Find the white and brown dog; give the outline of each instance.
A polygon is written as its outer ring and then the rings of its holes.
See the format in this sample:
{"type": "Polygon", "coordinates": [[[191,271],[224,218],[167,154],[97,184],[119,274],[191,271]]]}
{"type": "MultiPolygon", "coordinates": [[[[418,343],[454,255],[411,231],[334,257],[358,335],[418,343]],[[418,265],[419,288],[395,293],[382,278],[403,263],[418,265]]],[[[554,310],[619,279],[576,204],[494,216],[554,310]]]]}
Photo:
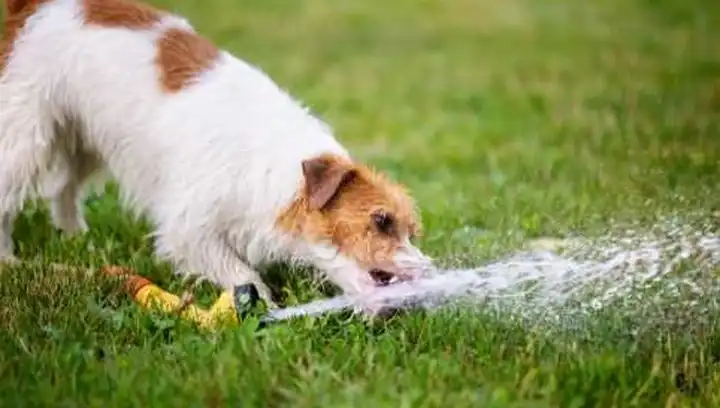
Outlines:
{"type": "Polygon", "coordinates": [[[13,257],[11,226],[25,199],[39,195],[48,198],[54,224],[68,234],[86,230],[81,210],[82,193],[91,177],[104,169],[117,181],[128,204],[154,221],[157,254],[174,263],[178,272],[201,276],[223,287],[254,282],[265,300],[274,304],[257,270],[263,263],[281,261],[313,265],[345,293],[362,297],[390,278],[411,279],[430,267],[431,261],[410,241],[421,229],[414,202],[404,188],[354,160],[326,126],[280,88],[259,69],[219,49],[197,33],[184,18],[129,0],[7,0],[5,28],[0,50],[0,259],[13,257]]]}

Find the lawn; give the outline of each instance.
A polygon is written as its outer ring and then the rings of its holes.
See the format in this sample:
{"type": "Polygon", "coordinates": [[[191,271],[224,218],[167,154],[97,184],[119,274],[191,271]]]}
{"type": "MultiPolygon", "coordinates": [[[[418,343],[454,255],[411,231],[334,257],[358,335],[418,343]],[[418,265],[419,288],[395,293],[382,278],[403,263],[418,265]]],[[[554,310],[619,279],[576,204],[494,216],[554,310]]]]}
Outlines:
{"type": "MultiPolygon", "coordinates": [[[[625,221],[648,227],[667,214],[691,217],[716,229],[720,224],[720,5],[710,0],[370,0],[358,1],[304,0],[152,0],[154,4],[182,13],[202,32],[224,48],[260,66],[335,128],[339,138],[359,157],[408,185],[420,204],[426,232],[419,245],[443,265],[478,265],[539,236],[596,235],[625,221]]],[[[167,266],[153,258],[148,222],[135,219],[117,204],[117,190],[110,184],[106,194],[88,198],[86,212],[91,231],[84,236],[63,239],[50,225],[44,204],[29,204],[16,223],[15,241],[21,258],[43,261],[0,273],[0,407],[70,406],[417,407],[701,407],[720,406],[720,307],[709,305],[704,319],[687,318],[682,324],[654,325],[638,332],[637,324],[606,310],[582,331],[563,335],[496,314],[453,309],[433,314],[411,313],[376,325],[345,316],[298,320],[257,332],[252,324],[208,334],[176,320],[138,309],[112,281],[52,271],[46,265],[52,261],[94,267],[109,263],[132,266],[174,292],[180,287],[167,266]]],[[[287,305],[327,295],[301,277],[280,282],[288,288],[287,305]]],[[[216,293],[208,286],[202,288],[202,300],[208,304],[216,293]]]]}

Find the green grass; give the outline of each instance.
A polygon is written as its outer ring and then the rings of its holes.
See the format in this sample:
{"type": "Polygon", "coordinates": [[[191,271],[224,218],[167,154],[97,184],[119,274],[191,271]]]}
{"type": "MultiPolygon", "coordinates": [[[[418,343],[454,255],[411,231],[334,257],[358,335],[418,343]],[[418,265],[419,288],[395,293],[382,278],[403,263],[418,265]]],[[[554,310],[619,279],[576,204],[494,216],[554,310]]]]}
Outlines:
{"type": "MultiPolygon", "coordinates": [[[[154,0],[158,4],[186,15],[200,31],[223,47],[257,64],[334,126],[340,139],[357,155],[409,186],[420,203],[427,233],[418,245],[444,263],[475,264],[541,235],[598,234],[612,223],[634,220],[650,226],[659,215],[694,211],[709,215],[720,210],[720,5],[709,0],[391,0],[338,1],[322,0],[154,0]]],[[[340,316],[296,321],[256,333],[251,324],[208,335],[170,318],[139,310],[112,282],[51,272],[48,268],[27,266],[5,270],[0,276],[0,407],[63,406],[404,407],[529,407],[720,406],[720,313],[716,308],[706,321],[686,320],[682,326],[655,326],[640,336],[626,335],[633,324],[608,310],[583,332],[562,336],[489,314],[451,311],[430,315],[410,314],[374,326],[340,316]]],[[[114,262],[134,267],[173,291],[179,289],[167,266],[153,259],[147,221],[136,221],[116,202],[116,190],[109,186],[107,195],[89,198],[85,211],[92,229],[86,236],[64,239],[51,228],[44,205],[29,205],[16,224],[15,238],[21,258],[95,266],[114,262]]],[[[322,295],[301,278],[287,280],[292,304],[322,295]]],[[[212,301],[213,290],[205,287],[204,302],[212,301]]]]}

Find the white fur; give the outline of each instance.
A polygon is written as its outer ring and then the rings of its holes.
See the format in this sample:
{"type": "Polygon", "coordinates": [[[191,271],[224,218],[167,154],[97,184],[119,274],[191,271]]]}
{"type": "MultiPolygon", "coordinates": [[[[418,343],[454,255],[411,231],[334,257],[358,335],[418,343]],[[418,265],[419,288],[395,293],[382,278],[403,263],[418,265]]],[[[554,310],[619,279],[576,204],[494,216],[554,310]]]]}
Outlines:
{"type": "Polygon", "coordinates": [[[176,94],[164,94],[159,87],[155,56],[155,39],[170,26],[193,30],[183,18],[167,17],[150,31],[135,31],[83,25],[79,0],[55,0],[44,4],[28,21],[0,78],[0,221],[0,258],[12,256],[9,221],[30,195],[39,193],[49,198],[54,225],[69,233],[86,230],[81,208],[82,189],[89,177],[105,169],[119,182],[125,201],[154,221],[157,254],[174,262],[182,273],[199,274],[222,286],[254,282],[267,300],[269,295],[255,268],[266,262],[282,260],[311,263],[326,273],[327,277],[348,293],[361,293],[373,287],[370,277],[353,261],[339,255],[334,247],[295,240],[274,227],[277,214],[295,198],[302,180],[301,161],[326,152],[348,157],[348,153],[332,135],[330,129],[274,84],[262,71],[224,52],[215,66],[199,78],[199,83],[176,94]]]}

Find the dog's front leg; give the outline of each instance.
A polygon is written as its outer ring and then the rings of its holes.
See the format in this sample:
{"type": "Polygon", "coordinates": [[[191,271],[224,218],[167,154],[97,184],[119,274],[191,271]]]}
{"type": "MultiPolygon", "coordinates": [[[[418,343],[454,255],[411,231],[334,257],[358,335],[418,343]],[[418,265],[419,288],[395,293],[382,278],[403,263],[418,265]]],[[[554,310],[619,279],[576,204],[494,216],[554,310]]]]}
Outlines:
{"type": "Polygon", "coordinates": [[[170,240],[159,238],[158,243],[158,251],[167,257],[173,259],[179,267],[177,272],[187,275],[199,275],[201,280],[207,280],[227,290],[239,285],[252,284],[257,288],[259,295],[269,308],[277,308],[277,304],[273,301],[271,291],[263,281],[259,273],[248,266],[219,234],[211,234],[196,238],[191,241],[178,241],[177,236],[170,240]]]}

